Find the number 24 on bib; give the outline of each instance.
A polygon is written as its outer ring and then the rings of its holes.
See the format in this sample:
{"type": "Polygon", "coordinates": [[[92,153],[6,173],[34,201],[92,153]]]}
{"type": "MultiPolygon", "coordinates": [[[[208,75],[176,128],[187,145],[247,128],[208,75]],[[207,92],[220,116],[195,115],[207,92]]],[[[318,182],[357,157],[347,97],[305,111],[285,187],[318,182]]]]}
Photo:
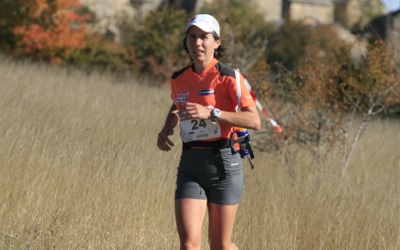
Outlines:
{"type": "Polygon", "coordinates": [[[211,120],[197,119],[192,119],[188,120],[181,120],[180,123],[180,134],[183,142],[187,142],[197,140],[207,140],[220,137],[221,135],[221,128],[219,123],[218,122],[214,124],[211,120]]]}

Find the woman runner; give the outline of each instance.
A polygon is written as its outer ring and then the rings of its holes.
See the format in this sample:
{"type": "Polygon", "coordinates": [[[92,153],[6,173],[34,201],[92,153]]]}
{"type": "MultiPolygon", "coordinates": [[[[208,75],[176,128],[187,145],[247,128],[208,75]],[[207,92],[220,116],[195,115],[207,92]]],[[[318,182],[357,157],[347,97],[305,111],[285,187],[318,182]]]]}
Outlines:
{"type": "Polygon", "coordinates": [[[209,222],[209,238],[210,248],[217,250],[238,248],[231,240],[237,210],[244,184],[243,168],[238,146],[234,144],[232,140],[236,126],[256,130],[260,128],[261,122],[254,102],[244,83],[243,76],[230,67],[222,63],[218,59],[226,55],[226,49],[221,43],[219,22],[212,16],[207,14],[198,14],[189,20],[185,28],[185,35],[183,41],[183,47],[190,57],[192,64],[174,73],[171,79],[171,96],[173,103],[166,118],[164,125],[158,135],[157,145],[160,150],[170,151],[174,144],[169,138],[174,132],[174,128],[179,124],[183,147],[177,174],[175,197],[175,212],[177,229],[180,239],[180,249],[201,249],[201,235],[204,218],[208,208],[209,222]]]}

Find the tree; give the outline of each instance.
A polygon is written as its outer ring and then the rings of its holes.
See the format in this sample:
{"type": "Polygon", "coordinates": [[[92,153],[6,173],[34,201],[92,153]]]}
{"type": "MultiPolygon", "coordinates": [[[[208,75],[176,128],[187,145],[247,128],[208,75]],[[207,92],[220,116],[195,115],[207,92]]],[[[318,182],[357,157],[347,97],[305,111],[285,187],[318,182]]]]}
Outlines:
{"type": "Polygon", "coordinates": [[[92,17],[91,13],[80,13],[82,7],[78,0],[52,0],[48,1],[42,0],[31,1],[25,0],[19,2],[19,9],[25,9],[25,19],[13,28],[13,33],[17,39],[15,51],[17,55],[26,55],[31,56],[37,59],[46,60],[59,64],[87,46],[89,35],[89,29],[88,24],[92,17]]]}

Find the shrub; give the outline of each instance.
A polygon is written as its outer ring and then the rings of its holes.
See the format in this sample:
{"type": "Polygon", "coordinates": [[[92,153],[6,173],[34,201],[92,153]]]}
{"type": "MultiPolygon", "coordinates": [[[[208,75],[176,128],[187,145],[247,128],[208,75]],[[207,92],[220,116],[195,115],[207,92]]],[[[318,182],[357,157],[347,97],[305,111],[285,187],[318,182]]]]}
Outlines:
{"type": "Polygon", "coordinates": [[[183,31],[184,25],[188,18],[185,11],[173,8],[162,8],[147,15],[142,25],[138,27],[126,22],[121,22],[121,29],[122,45],[130,47],[134,54],[138,63],[138,72],[151,75],[162,83],[168,81],[173,71],[180,69],[188,63],[188,58],[182,48],[183,31]]]}
{"type": "Polygon", "coordinates": [[[400,96],[399,69],[394,66],[394,60],[387,47],[383,42],[367,45],[368,55],[362,60],[360,65],[355,65],[351,58],[351,48],[343,45],[334,54],[335,58],[328,60],[316,57],[312,60],[304,60],[294,71],[288,71],[282,66],[279,74],[272,83],[265,83],[264,94],[268,100],[274,100],[274,104],[282,115],[280,119],[285,128],[285,137],[287,141],[304,145],[312,151],[312,145],[317,146],[324,144],[331,144],[336,145],[337,142],[343,142],[347,138],[351,122],[356,118],[360,118],[361,122],[359,133],[362,133],[366,122],[385,113],[391,107],[399,104],[400,96]]]}
{"type": "Polygon", "coordinates": [[[13,27],[18,26],[25,22],[29,17],[30,9],[32,5],[26,4],[24,0],[16,0],[14,1],[0,1],[0,47],[3,51],[7,51],[11,50],[16,42],[15,37],[13,33],[13,27]]]}
{"type": "Polygon", "coordinates": [[[103,36],[98,35],[91,40],[84,49],[76,51],[68,57],[68,60],[64,60],[64,65],[72,66],[83,70],[87,72],[98,71],[103,71],[105,70],[117,76],[128,76],[135,73],[135,59],[134,54],[130,52],[128,48],[116,42],[105,39],[103,36]]]}
{"type": "Polygon", "coordinates": [[[87,47],[89,35],[87,25],[91,18],[90,13],[77,14],[81,7],[79,0],[61,0],[51,1],[38,0],[31,2],[21,1],[20,9],[27,9],[23,12],[26,14],[25,19],[18,25],[13,27],[13,33],[16,38],[16,55],[27,55],[42,60],[48,60],[57,64],[61,64],[63,60],[67,60],[77,51],[87,47]]]}
{"type": "Polygon", "coordinates": [[[275,32],[271,34],[269,42],[269,48],[267,54],[267,62],[274,67],[270,68],[276,73],[279,69],[274,66],[278,62],[284,67],[289,70],[293,70],[299,63],[304,56],[306,47],[309,41],[311,31],[311,27],[310,27],[298,22],[287,22],[275,32]]]}

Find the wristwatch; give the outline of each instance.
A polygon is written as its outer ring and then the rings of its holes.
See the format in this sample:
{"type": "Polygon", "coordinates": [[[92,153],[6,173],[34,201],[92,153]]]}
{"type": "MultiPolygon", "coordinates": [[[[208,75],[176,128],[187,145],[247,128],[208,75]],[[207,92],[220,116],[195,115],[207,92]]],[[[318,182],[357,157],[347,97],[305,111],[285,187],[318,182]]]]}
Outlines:
{"type": "Polygon", "coordinates": [[[221,110],[217,108],[213,108],[215,109],[212,109],[211,114],[211,119],[214,124],[217,121],[221,114],[221,110]]]}

